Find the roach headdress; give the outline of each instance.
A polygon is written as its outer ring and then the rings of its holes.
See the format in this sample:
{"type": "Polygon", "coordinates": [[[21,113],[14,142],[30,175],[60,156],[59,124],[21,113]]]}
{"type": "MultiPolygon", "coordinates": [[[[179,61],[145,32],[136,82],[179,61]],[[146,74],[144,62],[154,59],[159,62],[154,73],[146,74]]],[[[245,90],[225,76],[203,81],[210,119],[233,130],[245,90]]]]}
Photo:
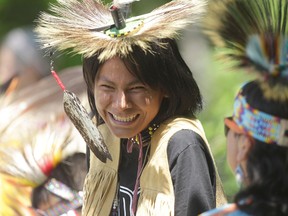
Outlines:
{"type": "Polygon", "coordinates": [[[219,1],[211,1],[208,15],[204,20],[204,30],[221,55],[235,62],[237,67],[242,68],[252,67],[251,71],[260,74],[259,79],[262,83],[261,85],[265,95],[268,99],[283,100],[288,100],[288,21],[288,0],[227,0],[219,1]]]}
{"type": "Polygon", "coordinates": [[[216,53],[232,62],[236,63],[236,69],[249,69],[245,70],[259,75],[254,82],[249,83],[244,86],[238,94],[234,103],[234,110],[233,119],[230,123],[236,123],[241,130],[258,140],[267,143],[271,143],[284,146],[288,146],[288,120],[284,113],[287,106],[288,96],[288,2],[287,0],[224,0],[222,1],[216,0],[210,2],[208,14],[203,23],[204,33],[206,33],[216,48],[216,53]],[[274,106],[279,108],[276,114],[266,107],[269,106],[274,106]],[[261,93],[261,97],[255,98],[253,96],[257,88],[261,93]],[[243,94],[243,89],[249,88],[249,92],[243,94]],[[254,85],[252,89],[248,87],[254,85]],[[258,108],[253,107],[258,105],[258,108]]]}
{"type": "Polygon", "coordinates": [[[105,6],[98,0],[58,0],[58,4],[50,6],[51,14],[43,13],[39,17],[36,31],[45,47],[53,47],[59,50],[65,50],[71,47],[74,53],[82,54],[86,57],[90,57],[100,51],[99,61],[103,61],[117,55],[125,55],[132,51],[132,45],[140,46],[143,50],[149,51],[149,42],[153,42],[157,43],[158,39],[165,38],[175,38],[180,30],[200,17],[204,10],[205,1],[197,0],[177,0],[169,2],[147,14],[142,15],[125,19],[123,8],[133,2],[133,0],[127,1],[114,1],[112,6],[105,6]]]}
{"type": "MultiPolygon", "coordinates": [[[[45,77],[33,85],[23,89],[18,93],[11,92],[0,97],[1,104],[0,109],[0,117],[2,120],[0,130],[0,173],[8,174],[24,181],[31,186],[37,185],[44,182],[47,176],[56,165],[69,155],[76,152],[85,150],[85,144],[74,127],[66,116],[60,103],[62,98],[60,89],[56,86],[52,77],[45,77]]],[[[67,69],[61,72],[61,78],[67,83],[67,87],[80,95],[83,102],[86,98],[83,88],[85,85],[81,73],[81,68],[76,67],[67,69]]]]}
{"type": "MultiPolygon", "coordinates": [[[[74,148],[79,140],[73,139],[72,126],[70,122],[63,113],[62,115],[56,116],[54,121],[42,122],[46,124],[43,125],[39,122],[38,128],[30,129],[29,132],[23,130],[24,124],[15,132],[14,137],[9,139],[4,142],[1,139],[0,154],[0,172],[3,182],[3,188],[11,187],[9,191],[5,190],[1,195],[1,200],[3,201],[0,212],[6,215],[9,208],[10,210],[27,212],[30,209],[29,204],[31,194],[28,191],[43,184],[46,190],[70,204],[74,204],[77,203],[77,208],[82,207],[82,192],[75,191],[61,182],[49,177],[52,171],[69,156],[79,151],[74,148]],[[12,187],[15,187],[20,188],[20,191],[15,191],[13,195],[12,187]],[[21,196],[23,200],[26,198],[26,202],[18,203],[21,196]],[[24,194],[24,189],[28,190],[24,194]],[[10,194],[12,189],[12,195],[10,194]]],[[[44,213],[51,216],[60,214],[47,213],[51,211],[50,209],[44,213]]],[[[26,214],[22,213],[21,215],[28,215],[26,212],[26,214]]]]}
{"type": "MultiPolygon", "coordinates": [[[[61,91],[55,84],[53,77],[48,77],[44,78],[32,85],[21,90],[21,92],[15,92],[13,81],[4,95],[0,95],[0,118],[3,119],[0,126],[0,182],[1,186],[0,193],[0,215],[32,215],[29,210],[31,195],[31,189],[40,185],[48,180],[51,172],[64,160],[75,153],[85,151],[85,143],[70,121],[65,114],[61,105],[61,91]]],[[[61,72],[61,79],[66,82],[68,88],[69,88],[79,95],[84,102],[86,92],[83,90],[85,85],[81,73],[81,67],[73,67],[61,72]]],[[[82,206],[82,198],[74,194],[73,200],[82,206]]],[[[47,181],[48,191],[55,181],[47,181]]],[[[60,190],[57,195],[62,196],[67,190],[60,190]]],[[[51,190],[50,192],[56,192],[51,190]]]]}

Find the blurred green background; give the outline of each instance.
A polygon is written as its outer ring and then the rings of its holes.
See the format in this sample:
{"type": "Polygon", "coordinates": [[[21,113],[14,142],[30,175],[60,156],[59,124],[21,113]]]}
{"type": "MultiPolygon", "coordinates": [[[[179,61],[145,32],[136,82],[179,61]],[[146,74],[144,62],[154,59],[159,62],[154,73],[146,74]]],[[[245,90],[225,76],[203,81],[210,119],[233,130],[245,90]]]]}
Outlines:
{"type": "MultiPolygon", "coordinates": [[[[248,80],[249,76],[243,72],[233,71],[227,67],[229,62],[221,61],[217,61],[213,51],[209,46],[204,36],[200,32],[198,27],[192,27],[183,32],[183,36],[179,41],[180,50],[184,58],[193,72],[203,94],[204,105],[204,109],[198,116],[202,123],[214,154],[220,175],[223,181],[224,189],[230,201],[238,189],[234,180],[234,177],[226,162],[226,143],[224,135],[223,118],[232,114],[233,100],[237,90],[244,81],[248,80]]],[[[0,0],[0,40],[10,29],[27,25],[35,25],[35,21],[40,11],[45,11],[49,3],[54,3],[56,0],[0,0]]],[[[144,0],[133,3],[133,15],[139,15],[150,11],[160,5],[164,4],[168,0],[144,0]]],[[[70,66],[81,64],[81,56],[73,56],[67,54],[61,56],[55,60],[56,64],[57,70],[70,66]]],[[[107,4],[112,1],[106,1],[107,4]]]]}

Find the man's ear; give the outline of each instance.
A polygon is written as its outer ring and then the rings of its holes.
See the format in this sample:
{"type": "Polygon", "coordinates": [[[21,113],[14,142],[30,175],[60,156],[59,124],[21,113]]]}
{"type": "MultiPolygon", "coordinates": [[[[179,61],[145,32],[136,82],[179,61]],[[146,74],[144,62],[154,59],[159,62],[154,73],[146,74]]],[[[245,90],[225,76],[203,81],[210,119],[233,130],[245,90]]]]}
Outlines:
{"type": "Polygon", "coordinates": [[[243,134],[243,135],[240,136],[238,144],[237,158],[237,162],[240,164],[241,162],[246,161],[247,157],[248,157],[248,153],[249,153],[252,146],[252,142],[251,141],[247,136],[243,134]]]}

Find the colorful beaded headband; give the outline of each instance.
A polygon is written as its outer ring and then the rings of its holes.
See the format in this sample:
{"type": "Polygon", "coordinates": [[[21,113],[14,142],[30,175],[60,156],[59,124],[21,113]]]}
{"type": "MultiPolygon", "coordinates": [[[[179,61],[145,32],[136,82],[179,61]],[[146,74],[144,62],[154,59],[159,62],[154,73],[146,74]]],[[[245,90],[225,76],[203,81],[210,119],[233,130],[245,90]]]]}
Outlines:
{"type": "Polygon", "coordinates": [[[244,96],[240,92],[237,96],[234,103],[234,110],[233,119],[235,122],[241,129],[254,138],[260,141],[271,144],[275,144],[283,146],[288,146],[288,119],[282,119],[278,117],[265,113],[259,110],[255,109],[248,104],[244,96]]]}
{"type": "Polygon", "coordinates": [[[61,182],[56,180],[57,179],[52,178],[46,183],[44,187],[53,194],[63,199],[68,201],[72,201],[75,197],[75,194],[73,190],[61,182]]]}
{"type": "Polygon", "coordinates": [[[61,182],[57,181],[56,179],[52,178],[45,184],[45,188],[53,194],[64,200],[54,206],[43,212],[46,213],[43,215],[52,216],[57,216],[79,208],[82,207],[83,201],[83,195],[82,191],[77,192],[73,190],[61,182]]]}

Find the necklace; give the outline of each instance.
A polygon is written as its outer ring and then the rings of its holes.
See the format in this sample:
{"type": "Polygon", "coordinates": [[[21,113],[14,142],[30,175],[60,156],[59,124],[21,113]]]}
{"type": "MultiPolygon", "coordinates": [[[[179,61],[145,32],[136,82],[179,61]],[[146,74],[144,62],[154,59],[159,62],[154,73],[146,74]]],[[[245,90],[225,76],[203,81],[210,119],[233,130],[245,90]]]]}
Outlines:
{"type": "Polygon", "coordinates": [[[159,128],[159,124],[156,124],[154,123],[152,124],[140,133],[135,136],[128,139],[127,146],[127,152],[131,153],[132,151],[133,145],[139,145],[140,141],[140,139],[143,144],[143,146],[145,146],[149,143],[150,143],[152,135],[153,135],[155,131],[159,128]]]}
{"type": "MultiPolygon", "coordinates": [[[[151,142],[151,138],[154,133],[159,127],[159,125],[153,123],[153,124],[143,131],[135,136],[127,140],[127,152],[131,154],[134,145],[137,145],[139,148],[138,165],[136,179],[132,200],[132,214],[134,215],[136,214],[137,200],[138,196],[137,194],[140,182],[140,177],[146,163],[148,159],[148,155],[150,148],[151,142]],[[143,147],[147,145],[147,149],[143,161],[143,147]]],[[[118,214],[119,201],[118,198],[119,182],[118,184],[112,207],[112,214],[113,216],[117,216],[118,214]]]]}

